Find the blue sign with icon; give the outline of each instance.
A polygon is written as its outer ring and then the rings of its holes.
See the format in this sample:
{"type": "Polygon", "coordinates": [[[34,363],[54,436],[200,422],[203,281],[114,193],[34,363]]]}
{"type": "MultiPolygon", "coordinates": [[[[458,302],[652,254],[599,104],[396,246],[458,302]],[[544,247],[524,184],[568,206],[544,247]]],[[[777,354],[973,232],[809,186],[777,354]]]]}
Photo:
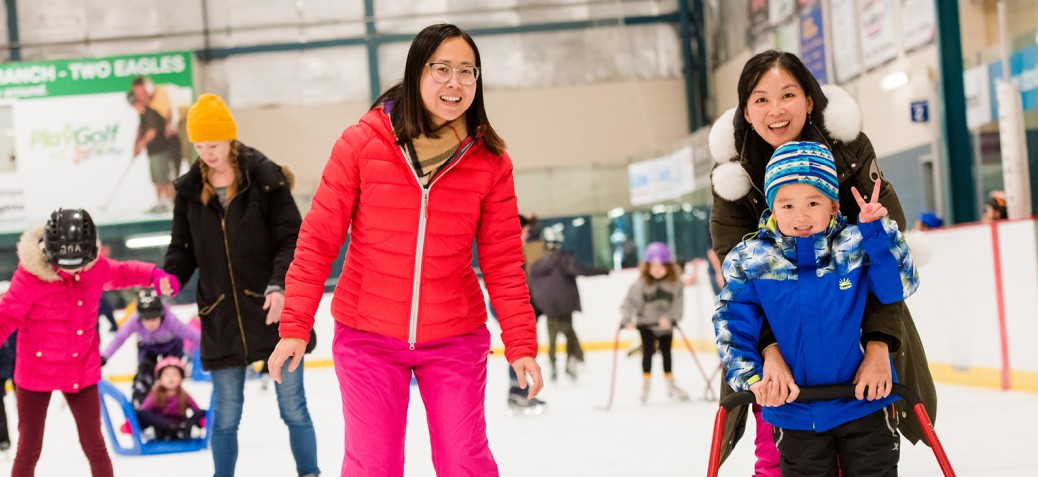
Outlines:
{"type": "Polygon", "coordinates": [[[920,100],[918,101],[914,101],[910,103],[911,117],[911,122],[928,122],[928,100],[920,100]]]}

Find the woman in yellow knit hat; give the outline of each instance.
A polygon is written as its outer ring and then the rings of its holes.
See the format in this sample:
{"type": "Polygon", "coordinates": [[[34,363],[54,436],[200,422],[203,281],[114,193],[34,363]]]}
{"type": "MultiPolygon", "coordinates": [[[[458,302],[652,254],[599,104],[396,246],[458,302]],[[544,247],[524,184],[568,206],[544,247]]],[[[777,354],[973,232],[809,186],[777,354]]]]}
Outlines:
{"type": "MultiPolygon", "coordinates": [[[[284,301],[285,275],[294,252],[301,216],[291,194],[291,174],[256,150],[237,141],[237,125],[225,102],[215,94],[202,94],[188,112],[186,130],[199,159],[174,185],[176,191],[171,242],[166,254],[164,269],[185,282],[198,270],[197,301],[201,323],[201,360],[204,369],[211,371],[215,394],[212,451],[216,477],[233,476],[237,455],[237,430],[241,418],[246,367],[269,356],[278,342],[278,325],[284,301]]],[[[291,447],[299,476],[318,475],[315,433],[306,403],[301,368],[275,385],[282,418],[288,427],[291,447]]],[[[316,341],[311,336],[309,352],[316,341]]]]}

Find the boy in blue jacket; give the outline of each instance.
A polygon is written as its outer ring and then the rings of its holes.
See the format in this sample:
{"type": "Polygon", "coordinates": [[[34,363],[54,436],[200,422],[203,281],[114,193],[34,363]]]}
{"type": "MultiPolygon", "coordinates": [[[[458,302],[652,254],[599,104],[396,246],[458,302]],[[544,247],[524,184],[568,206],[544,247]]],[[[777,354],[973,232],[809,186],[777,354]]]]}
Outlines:
{"type": "MultiPolygon", "coordinates": [[[[816,475],[853,477],[859,475],[896,475],[900,438],[891,405],[898,397],[890,395],[889,384],[858,393],[858,399],[794,403],[799,387],[857,383],[856,373],[862,361],[861,323],[867,293],[872,293],[883,303],[899,302],[912,294],[918,286],[918,277],[905,240],[878,200],[880,183],[877,179],[870,202],[866,202],[854,187],[852,191],[861,208],[857,226],[849,224],[839,212],[839,188],[833,156],[825,146],[811,142],[789,142],[777,148],[766,168],[764,192],[769,208],[761,217],[758,233],[737,245],[728,255],[723,267],[726,284],[719,295],[713,320],[719,352],[728,372],[725,380],[737,391],[750,390],[764,408],[762,417],[774,427],[773,436],[781,456],[780,468],[784,476],[816,475]],[[789,368],[765,375],[762,354],[775,345],[789,368]],[[777,342],[760,349],[759,337],[766,318],[777,342]],[[775,398],[789,391],[788,399],[775,398]]],[[[892,382],[897,379],[891,366],[892,382]]]]}

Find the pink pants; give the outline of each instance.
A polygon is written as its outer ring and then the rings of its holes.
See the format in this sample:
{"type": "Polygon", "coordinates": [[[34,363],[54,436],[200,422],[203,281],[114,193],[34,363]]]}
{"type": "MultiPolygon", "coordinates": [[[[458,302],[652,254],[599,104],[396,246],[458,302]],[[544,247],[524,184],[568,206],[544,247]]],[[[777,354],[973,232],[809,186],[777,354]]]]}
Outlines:
{"type": "Polygon", "coordinates": [[[779,466],[780,454],[775,445],[772,435],[772,426],[762,419],[762,407],[757,404],[752,404],[752,411],[756,424],[755,450],[756,462],[754,468],[754,477],[782,477],[779,466]]]}
{"type": "Polygon", "coordinates": [[[494,477],[500,475],[488,445],[484,407],[487,360],[490,345],[489,332],[485,326],[464,335],[420,344],[411,350],[406,342],[336,324],[333,346],[333,358],[341,392],[345,425],[345,453],[341,471],[343,477],[375,476],[400,477],[404,475],[405,430],[412,372],[415,376],[426,410],[434,467],[438,476],[467,476],[494,477]]]}

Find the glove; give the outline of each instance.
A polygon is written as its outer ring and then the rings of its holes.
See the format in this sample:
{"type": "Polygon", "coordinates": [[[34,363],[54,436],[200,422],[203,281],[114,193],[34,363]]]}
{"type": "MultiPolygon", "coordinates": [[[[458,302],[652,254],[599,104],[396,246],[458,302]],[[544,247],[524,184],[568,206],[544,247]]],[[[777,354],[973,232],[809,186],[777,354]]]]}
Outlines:
{"type": "Polygon", "coordinates": [[[154,289],[160,292],[160,294],[168,296],[174,296],[178,294],[180,290],[180,284],[176,276],[170,274],[157,267],[152,271],[152,285],[154,289]],[[171,293],[166,293],[162,286],[163,279],[168,279],[168,283],[171,290],[171,293]]]}

